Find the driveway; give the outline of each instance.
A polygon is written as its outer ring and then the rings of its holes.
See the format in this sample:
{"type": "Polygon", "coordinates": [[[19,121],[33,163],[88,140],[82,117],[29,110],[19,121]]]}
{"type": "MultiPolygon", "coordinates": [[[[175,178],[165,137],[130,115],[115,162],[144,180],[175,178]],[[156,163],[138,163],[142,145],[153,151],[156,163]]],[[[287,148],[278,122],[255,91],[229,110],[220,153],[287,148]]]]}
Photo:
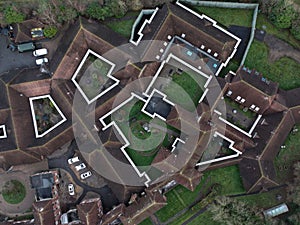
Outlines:
{"type": "MultiPolygon", "coordinates": [[[[78,185],[84,189],[84,191],[75,204],[79,204],[80,202],[85,196],[87,192],[94,192],[100,195],[101,197],[102,202],[104,211],[105,212],[109,211],[114,206],[118,205],[118,201],[116,197],[112,191],[107,185],[99,188],[93,187],[92,187],[81,181],[70,167],[67,161],[68,159],[74,155],[74,148],[76,148],[76,145],[73,141],[72,144],[69,146],[68,151],[63,153],[63,155],[62,155],[48,159],[49,170],[50,169],[54,169],[59,168],[63,169],[69,173],[74,181],[75,184],[78,185]]],[[[95,177],[95,171],[94,173],[93,177],[94,175],[95,177]]],[[[92,178],[87,178],[89,179],[93,178],[91,177],[92,178]]]]}
{"type": "Polygon", "coordinates": [[[9,49],[7,48],[8,42],[9,44],[7,37],[3,35],[0,35],[0,74],[18,68],[28,68],[35,67],[35,57],[33,56],[31,51],[23,53],[19,53],[17,50],[13,52],[9,49]]]}

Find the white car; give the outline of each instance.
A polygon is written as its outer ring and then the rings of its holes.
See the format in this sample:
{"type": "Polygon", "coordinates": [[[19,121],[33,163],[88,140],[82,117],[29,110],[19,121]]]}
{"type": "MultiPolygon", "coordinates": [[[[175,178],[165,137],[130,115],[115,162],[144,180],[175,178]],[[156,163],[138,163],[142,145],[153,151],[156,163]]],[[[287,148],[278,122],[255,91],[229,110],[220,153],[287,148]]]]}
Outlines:
{"type": "Polygon", "coordinates": [[[82,180],[83,180],[93,175],[92,174],[90,171],[88,171],[86,172],[81,174],[80,176],[82,180]]]}
{"type": "Polygon", "coordinates": [[[44,63],[48,63],[48,58],[39,58],[41,59],[36,59],[36,65],[42,65],[44,63]]]}
{"type": "Polygon", "coordinates": [[[80,161],[78,156],[68,159],[68,164],[72,164],[80,161]]]}
{"type": "Polygon", "coordinates": [[[73,184],[68,184],[68,189],[69,193],[71,196],[75,195],[74,186],[73,184]]]}
{"type": "Polygon", "coordinates": [[[41,48],[43,49],[38,49],[34,51],[33,50],[33,55],[36,57],[46,55],[48,52],[49,51],[45,48],[41,48]]]}
{"type": "Polygon", "coordinates": [[[80,164],[76,166],[75,167],[76,171],[79,171],[86,168],[86,165],[83,163],[80,164]]]}

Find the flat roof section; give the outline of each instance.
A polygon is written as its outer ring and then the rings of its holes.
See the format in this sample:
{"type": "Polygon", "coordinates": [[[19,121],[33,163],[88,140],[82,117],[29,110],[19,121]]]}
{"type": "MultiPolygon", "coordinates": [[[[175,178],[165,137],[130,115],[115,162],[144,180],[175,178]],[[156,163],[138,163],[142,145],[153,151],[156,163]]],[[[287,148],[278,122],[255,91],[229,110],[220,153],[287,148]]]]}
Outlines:
{"type": "Polygon", "coordinates": [[[67,120],[66,118],[55,102],[50,95],[42,95],[44,96],[33,97],[29,98],[31,111],[33,122],[35,134],[36,138],[40,138],[44,136],[59,126],[67,120]]]}
{"type": "Polygon", "coordinates": [[[90,104],[118,85],[120,81],[111,75],[115,67],[115,64],[103,57],[98,54],[90,49],[88,49],[86,53],[74,74],[72,78],[72,81],[75,85],[88,104],[90,104]]]}

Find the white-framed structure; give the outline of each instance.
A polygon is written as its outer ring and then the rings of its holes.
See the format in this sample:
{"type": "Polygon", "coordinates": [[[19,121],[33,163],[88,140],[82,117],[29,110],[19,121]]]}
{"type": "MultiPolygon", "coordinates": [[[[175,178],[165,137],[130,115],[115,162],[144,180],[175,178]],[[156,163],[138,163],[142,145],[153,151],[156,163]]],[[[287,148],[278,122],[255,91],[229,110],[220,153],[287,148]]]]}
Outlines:
{"type": "Polygon", "coordinates": [[[0,133],[0,139],[7,138],[6,126],[4,125],[0,125],[0,131],[3,131],[1,132],[0,133]]]}
{"type": "Polygon", "coordinates": [[[88,104],[90,104],[106,93],[108,92],[118,85],[120,81],[114,77],[112,75],[113,71],[115,67],[115,64],[107,59],[98,54],[90,49],[88,49],[82,60],[79,65],[71,79],[74,84],[81,94],[88,104]],[[76,78],[77,76],[90,54],[94,56],[103,61],[111,66],[107,74],[107,77],[113,80],[114,82],[112,85],[91,99],[89,99],[80,86],[80,81],[78,82],[77,83],[76,78]]]}
{"type": "Polygon", "coordinates": [[[29,98],[31,112],[33,123],[35,133],[35,137],[38,138],[44,137],[47,134],[59,126],[66,121],[67,121],[67,119],[62,112],[55,102],[52,97],[48,94],[49,95],[46,95],[34,97],[29,98]],[[37,100],[42,99],[46,99],[44,98],[48,98],[55,108],[61,117],[62,119],[57,123],[47,130],[41,134],[39,133],[37,125],[36,116],[34,108],[34,101],[37,100]]]}

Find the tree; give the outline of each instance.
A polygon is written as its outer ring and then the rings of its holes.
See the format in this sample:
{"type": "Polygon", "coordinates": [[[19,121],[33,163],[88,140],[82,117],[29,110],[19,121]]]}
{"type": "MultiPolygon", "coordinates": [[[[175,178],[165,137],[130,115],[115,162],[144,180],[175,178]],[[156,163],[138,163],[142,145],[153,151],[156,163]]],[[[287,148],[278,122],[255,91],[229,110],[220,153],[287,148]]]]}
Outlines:
{"type": "Polygon", "coordinates": [[[110,9],[114,17],[119,18],[123,17],[126,13],[128,9],[126,3],[124,1],[120,0],[109,0],[111,1],[107,2],[107,5],[110,9]]]}
{"type": "Polygon", "coordinates": [[[92,2],[87,8],[86,13],[89,17],[99,20],[103,20],[107,17],[111,16],[112,15],[109,7],[107,6],[102,6],[96,2],[92,2]]]}
{"type": "Polygon", "coordinates": [[[66,5],[63,5],[63,4],[59,6],[57,12],[58,10],[57,15],[57,19],[59,23],[69,22],[73,20],[77,17],[77,13],[75,9],[70,6],[66,5]]]}
{"type": "Polygon", "coordinates": [[[20,23],[20,22],[24,21],[25,17],[25,15],[17,11],[17,9],[12,6],[7,6],[4,10],[4,21],[8,24],[16,23],[20,23]]]}
{"type": "Polygon", "coordinates": [[[218,222],[221,222],[222,224],[235,225],[241,225],[239,224],[248,225],[260,225],[264,224],[262,220],[259,215],[260,212],[255,209],[250,207],[243,202],[242,201],[238,201],[234,199],[223,196],[216,198],[214,203],[209,207],[209,212],[210,210],[213,214],[213,219],[218,222]]]}
{"type": "Polygon", "coordinates": [[[275,26],[279,28],[290,28],[292,24],[292,22],[296,15],[295,11],[292,5],[286,0],[281,0],[273,7],[269,16],[270,19],[275,26]]]}

